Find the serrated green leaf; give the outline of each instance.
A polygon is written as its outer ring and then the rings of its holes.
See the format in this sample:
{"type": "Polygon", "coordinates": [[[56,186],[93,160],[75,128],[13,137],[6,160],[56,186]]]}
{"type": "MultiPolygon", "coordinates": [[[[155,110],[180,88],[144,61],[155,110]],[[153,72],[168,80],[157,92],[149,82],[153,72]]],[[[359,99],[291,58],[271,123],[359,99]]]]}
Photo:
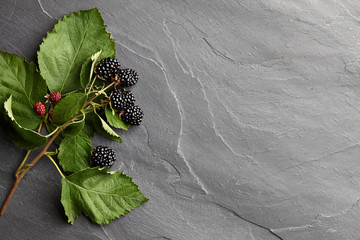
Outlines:
{"type": "Polygon", "coordinates": [[[82,66],[80,74],[80,81],[83,88],[87,88],[87,87],[92,79],[94,68],[97,61],[97,60],[101,54],[102,51],[99,51],[87,59],[82,66]]]}
{"type": "Polygon", "coordinates": [[[79,134],[73,137],[68,136],[63,139],[60,144],[58,157],[60,165],[61,165],[64,171],[69,172],[76,172],[84,169],[90,166],[90,157],[92,149],[92,144],[89,137],[85,133],[81,132],[79,134]]]}
{"type": "Polygon", "coordinates": [[[116,128],[124,129],[125,130],[129,130],[127,129],[131,126],[129,124],[125,124],[122,120],[117,114],[113,114],[113,111],[108,107],[106,107],[105,110],[105,114],[108,124],[116,128]]]}
{"type": "Polygon", "coordinates": [[[41,74],[46,81],[51,91],[59,91],[64,94],[81,88],[81,84],[79,80],[79,76],[82,65],[92,53],[102,50],[100,58],[111,57],[115,57],[115,42],[111,37],[110,33],[106,32],[106,26],[97,8],[81,11],[67,15],[55,25],[53,31],[49,32],[40,47],[38,54],[38,61],[41,74]]]}
{"type": "Polygon", "coordinates": [[[99,129],[98,125],[99,126],[98,124],[94,124],[95,127],[97,131],[98,132],[108,138],[112,140],[116,140],[117,141],[122,142],[121,138],[101,117],[97,114],[98,118],[100,121],[102,128],[100,127],[99,129]],[[103,131],[99,130],[102,129],[103,131]],[[111,137],[113,138],[110,138],[111,137]]]}
{"type": "Polygon", "coordinates": [[[63,124],[71,118],[77,113],[79,112],[84,105],[86,101],[87,96],[83,93],[74,93],[68,95],[57,103],[54,109],[53,115],[52,118],[52,123],[58,126],[63,124]]]}
{"type": "Polygon", "coordinates": [[[19,125],[25,128],[32,129],[36,128],[42,120],[42,118],[35,114],[32,107],[36,102],[44,100],[47,90],[45,82],[36,70],[36,65],[32,62],[28,63],[22,58],[15,54],[11,54],[6,52],[0,51],[0,104],[3,105],[6,100],[12,95],[12,107],[13,115],[19,125]]]}
{"type": "Polygon", "coordinates": [[[12,95],[10,95],[9,99],[4,103],[4,107],[11,121],[13,129],[13,131],[10,131],[9,139],[14,142],[14,143],[20,147],[28,150],[37,148],[42,146],[46,144],[47,140],[47,138],[32,130],[21,127],[17,122],[14,117],[12,109],[12,95]]]}
{"type": "Polygon", "coordinates": [[[148,200],[141,192],[136,184],[132,182],[132,178],[128,177],[124,173],[117,171],[111,172],[107,172],[107,168],[100,168],[89,168],[75,173],[62,180],[62,190],[61,201],[65,209],[65,213],[68,217],[68,222],[73,224],[77,217],[82,213],[89,217],[92,221],[101,225],[110,223],[114,219],[126,214],[128,212],[140,206],[148,200]]]}
{"type": "Polygon", "coordinates": [[[75,136],[79,134],[83,129],[85,125],[85,121],[84,119],[82,120],[71,124],[66,127],[63,132],[65,136],[75,136]]]}

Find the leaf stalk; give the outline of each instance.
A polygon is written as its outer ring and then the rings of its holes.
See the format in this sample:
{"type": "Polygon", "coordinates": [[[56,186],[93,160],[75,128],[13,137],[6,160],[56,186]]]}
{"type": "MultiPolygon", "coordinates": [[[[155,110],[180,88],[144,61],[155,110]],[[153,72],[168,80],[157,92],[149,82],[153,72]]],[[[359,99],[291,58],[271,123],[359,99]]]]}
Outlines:
{"type": "Polygon", "coordinates": [[[45,154],[52,162],[55,166],[62,177],[64,179],[66,179],[65,175],[63,174],[59,167],[51,156],[50,154],[45,154]]]}

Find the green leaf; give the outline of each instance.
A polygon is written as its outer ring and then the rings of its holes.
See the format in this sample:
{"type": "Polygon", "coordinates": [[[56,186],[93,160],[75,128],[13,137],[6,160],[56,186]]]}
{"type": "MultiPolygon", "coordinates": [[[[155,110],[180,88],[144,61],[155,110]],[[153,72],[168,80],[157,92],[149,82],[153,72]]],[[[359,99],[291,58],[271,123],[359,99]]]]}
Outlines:
{"type": "Polygon", "coordinates": [[[61,201],[65,209],[65,213],[68,217],[68,221],[72,224],[82,212],[92,220],[92,221],[101,225],[110,223],[112,219],[118,218],[130,211],[140,206],[148,200],[141,192],[136,184],[132,182],[132,178],[128,177],[124,173],[117,171],[111,172],[107,172],[107,168],[100,168],[89,168],[73,174],[62,180],[62,190],[61,201]]]}
{"type": "Polygon", "coordinates": [[[84,88],[85,89],[87,85],[88,85],[90,81],[90,77],[91,73],[90,74],[92,64],[91,57],[87,58],[89,59],[86,59],[82,66],[80,73],[80,81],[82,88],[84,88]]]}
{"type": "Polygon", "coordinates": [[[4,107],[11,121],[13,129],[13,131],[10,131],[9,139],[14,142],[14,143],[20,147],[28,150],[37,148],[42,146],[46,144],[47,140],[47,138],[32,130],[21,127],[17,122],[14,117],[12,109],[12,95],[10,95],[9,99],[4,103],[4,107]]]}
{"type": "Polygon", "coordinates": [[[52,123],[58,126],[63,124],[71,118],[82,109],[86,101],[86,97],[88,97],[83,93],[74,93],[68,95],[57,103],[54,109],[53,115],[52,118],[52,123]]]}
{"type": "Polygon", "coordinates": [[[84,133],[82,132],[77,135],[73,137],[68,136],[63,139],[60,144],[58,157],[60,165],[61,165],[64,171],[69,172],[74,172],[82,170],[90,166],[90,157],[92,149],[92,144],[89,137],[84,133]]]}
{"type": "Polygon", "coordinates": [[[131,126],[129,124],[125,124],[122,120],[117,114],[113,114],[113,111],[108,107],[106,107],[105,111],[105,115],[108,123],[112,126],[116,128],[124,129],[125,130],[129,130],[127,129],[131,126]]]}
{"type": "Polygon", "coordinates": [[[28,63],[22,58],[16,55],[1,51],[0,52],[0,104],[3,105],[6,100],[12,95],[12,106],[13,116],[20,126],[30,129],[36,128],[42,120],[42,118],[35,114],[32,107],[36,102],[44,100],[47,90],[45,82],[36,70],[36,65],[32,62],[28,63]]]}
{"type": "Polygon", "coordinates": [[[92,113],[88,113],[86,116],[85,123],[85,125],[82,131],[87,134],[90,138],[94,137],[94,135],[96,131],[96,130],[93,125],[92,120],[92,115],[96,115],[92,113]]]}
{"type": "Polygon", "coordinates": [[[69,124],[64,130],[63,132],[65,136],[75,136],[79,134],[83,129],[85,125],[85,119],[81,120],[81,121],[69,124]]]}
{"type": "Polygon", "coordinates": [[[102,51],[99,51],[86,60],[84,64],[82,66],[80,74],[80,81],[83,88],[86,88],[89,84],[92,79],[94,68],[97,61],[102,51]]]}
{"type": "Polygon", "coordinates": [[[38,52],[38,61],[41,74],[46,81],[51,92],[55,91],[59,91],[64,94],[81,88],[81,84],[79,80],[79,76],[82,65],[92,53],[102,50],[100,58],[111,57],[115,57],[115,42],[111,37],[110,33],[106,32],[106,27],[98,9],[94,8],[93,9],[81,11],[67,15],[55,25],[53,31],[48,32],[47,36],[43,41],[38,52]]]}
{"type": "Polygon", "coordinates": [[[122,142],[122,140],[120,136],[105,122],[97,113],[98,118],[100,121],[102,128],[101,128],[99,124],[94,124],[94,126],[99,133],[112,140],[116,140],[117,141],[122,142]]]}

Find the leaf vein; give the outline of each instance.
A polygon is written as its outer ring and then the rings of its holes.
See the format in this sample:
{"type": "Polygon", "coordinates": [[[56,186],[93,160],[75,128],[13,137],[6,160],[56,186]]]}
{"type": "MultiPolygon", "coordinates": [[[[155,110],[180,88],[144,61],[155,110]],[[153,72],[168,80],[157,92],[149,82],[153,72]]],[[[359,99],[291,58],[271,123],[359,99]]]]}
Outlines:
{"type": "Polygon", "coordinates": [[[80,43],[78,47],[76,53],[75,51],[75,56],[74,56],[69,68],[66,76],[61,87],[61,91],[63,90],[64,86],[68,80],[69,78],[70,73],[73,67],[75,61],[79,53],[85,39],[85,37],[87,33],[90,26],[91,20],[93,16],[93,14],[91,14],[86,27],[80,43]]]}

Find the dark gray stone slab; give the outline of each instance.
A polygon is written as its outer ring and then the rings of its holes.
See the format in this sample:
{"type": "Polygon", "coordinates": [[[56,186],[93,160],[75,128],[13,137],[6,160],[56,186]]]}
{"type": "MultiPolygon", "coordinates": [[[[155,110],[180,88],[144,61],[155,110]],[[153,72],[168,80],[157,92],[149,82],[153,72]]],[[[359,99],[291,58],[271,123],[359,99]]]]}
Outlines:
{"type": "MultiPolygon", "coordinates": [[[[93,141],[94,145],[103,144],[114,148],[119,158],[113,168],[122,170],[132,177],[150,200],[143,206],[103,227],[95,225],[82,215],[73,226],[67,224],[60,201],[60,177],[50,162],[44,158],[25,176],[4,216],[0,217],[0,239],[241,239],[248,240],[289,239],[320,240],[359,239],[360,202],[360,106],[359,76],[360,70],[360,4],[355,1],[251,1],[138,1],[2,0],[0,10],[0,49],[19,54],[29,60],[35,60],[38,47],[46,33],[65,14],[94,7],[99,7],[110,32],[117,41],[117,56],[123,65],[137,70],[142,78],[133,91],[145,113],[144,124],[122,134],[124,141],[121,145],[98,136],[93,141]]],[[[5,130],[0,128],[0,202],[4,201],[13,183],[13,173],[25,154],[6,139],[5,130]]]]}

